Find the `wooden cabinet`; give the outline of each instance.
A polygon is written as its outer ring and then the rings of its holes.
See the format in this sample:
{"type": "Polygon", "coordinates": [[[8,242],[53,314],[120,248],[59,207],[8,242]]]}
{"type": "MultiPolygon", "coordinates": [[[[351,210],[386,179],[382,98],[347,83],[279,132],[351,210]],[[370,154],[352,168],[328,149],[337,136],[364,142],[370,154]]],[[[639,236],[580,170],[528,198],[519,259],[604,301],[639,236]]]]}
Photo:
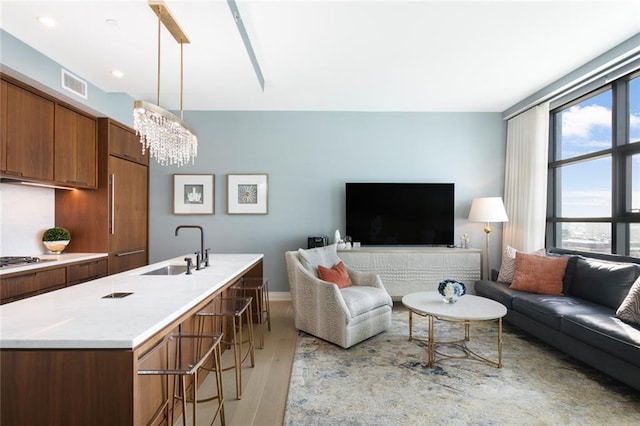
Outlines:
{"type": "Polygon", "coordinates": [[[8,96],[7,92],[8,88],[8,83],[3,80],[0,80],[0,172],[5,172],[7,168],[6,154],[7,142],[7,130],[8,130],[6,125],[7,121],[8,109],[7,100],[8,102],[8,96]]]}
{"type": "Polygon", "coordinates": [[[102,258],[101,260],[89,261],[73,265],[67,266],[67,286],[75,285],[81,283],[104,277],[108,273],[107,260],[102,258]]]}
{"type": "Polygon", "coordinates": [[[18,273],[15,275],[3,276],[0,281],[0,303],[2,304],[11,302],[61,288],[66,286],[66,267],[60,267],[41,271],[18,273]]]}
{"type": "Polygon", "coordinates": [[[8,303],[40,294],[89,281],[95,279],[103,277],[107,275],[107,258],[85,261],[81,261],[62,266],[48,266],[41,269],[23,272],[9,273],[0,277],[0,304],[8,303]]]}
{"type": "Polygon", "coordinates": [[[143,165],[116,157],[110,155],[109,164],[111,193],[110,202],[111,215],[110,222],[110,263],[109,267],[110,273],[115,273],[141,266],[146,264],[147,255],[148,203],[148,185],[147,180],[148,168],[143,165]]]}
{"type": "Polygon", "coordinates": [[[96,119],[73,108],[21,82],[3,74],[0,89],[0,176],[6,178],[76,187],[96,188],[97,184],[97,148],[96,119]]]}
{"type": "Polygon", "coordinates": [[[82,190],[74,191],[56,190],[56,225],[65,227],[73,231],[74,238],[68,248],[67,252],[109,252],[109,275],[148,264],[148,155],[143,156],[141,161],[133,161],[123,155],[111,155],[112,152],[122,153],[116,148],[125,146],[132,151],[141,149],[134,131],[112,120],[100,118],[98,122],[98,186],[96,190],[82,190]]]}
{"type": "Polygon", "coordinates": [[[148,153],[142,154],[142,146],[139,138],[134,131],[122,127],[111,121],[108,131],[109,133],[109,154],[118,157],[141,164],[148,165],[149,159],[148,153]]]}
{"type": "Polygon", "coordinates": [[[70,185],[93,188],[97,187],[97,143],[96,120],[61,105],[56,105],[55,116],[55,131],[54,172],[55,181],[65,185],[70,185]]]}
{"type": "Polygon", "coordinates": [[[2,97],[2,114],[1,128],[2,157],[0,164],[2,175],[8,177],[39,181],[54,181],[54,124],[55,104],[52,100],[38,95],[19,86],[3,80],[1,89],[2,97]]]}

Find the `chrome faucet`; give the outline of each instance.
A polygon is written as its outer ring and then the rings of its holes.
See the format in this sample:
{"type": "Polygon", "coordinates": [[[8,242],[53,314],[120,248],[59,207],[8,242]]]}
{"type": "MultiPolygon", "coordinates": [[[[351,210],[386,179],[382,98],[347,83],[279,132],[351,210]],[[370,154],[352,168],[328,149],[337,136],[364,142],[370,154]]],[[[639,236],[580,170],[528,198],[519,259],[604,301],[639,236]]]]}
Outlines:
{"type": "Polygon", "coordinates": [[[203,259],[205,263],[204,267],[208,266],[208,253],[209,249],[204,250],[204,232],[202,227],[197,225],[178,225],[175,230],[175,236],[178,236],[179,230],[182,228],[194,228],[200,230],[200,251],[196,252],[196,270],[200,270],[203,259]],[[204,258],[206,253],[206,259],[204,258]]]}

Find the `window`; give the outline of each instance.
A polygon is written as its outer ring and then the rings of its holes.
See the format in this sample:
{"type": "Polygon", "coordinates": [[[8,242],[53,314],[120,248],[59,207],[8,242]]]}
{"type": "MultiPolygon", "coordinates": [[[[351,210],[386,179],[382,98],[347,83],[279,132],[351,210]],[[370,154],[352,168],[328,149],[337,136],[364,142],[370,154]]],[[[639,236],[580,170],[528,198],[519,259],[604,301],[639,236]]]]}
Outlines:
{"type": "Polygon", "coordinates": [[[621,78],[578,98],[559,106],[551,111],[550,123],[549,188],[547,223],[547,245],[585,251],[640,256],[640,73],[636,73],[621,78]]]}
{"type": "Polygon", "coordinates": [[[562,110],[557,113],[559,117],[557,126],[560,131],[558,142],[559,154],[559,159],[567,159],[611,148],[612,144],[612,91],[608,90],[562,110]]]}
{"type": "Polygon", "coordinates": [[[628,85],[629,95],[628,93],[629,101],[629,143],[640,142],[640,76],[630,81],[628,85]]]}

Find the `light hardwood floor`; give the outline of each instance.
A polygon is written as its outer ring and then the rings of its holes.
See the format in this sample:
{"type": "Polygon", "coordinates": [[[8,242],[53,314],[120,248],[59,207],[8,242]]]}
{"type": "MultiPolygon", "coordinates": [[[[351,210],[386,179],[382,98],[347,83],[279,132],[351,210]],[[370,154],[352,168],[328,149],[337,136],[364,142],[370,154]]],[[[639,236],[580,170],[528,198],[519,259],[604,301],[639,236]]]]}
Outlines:
{"type": "MultiPolygon", "coordinates": [[[[242,372],[243,395],[241,401],[236,398],[235,374],[233,369],[223,372],[226,426],[279,426],[283,424],[287,396],[292,364],[295,351],[297,331],[295,330],[291,303],[282,301],[270,301],[271,321],[271,332],[264,326],[265,340],[263,349],[257,349],[259,343],[257,329],[254,334],[256,343],[255,356],[255,367],[251,368],[247,360],[244,365],[242,372]]],[[[198,424],[209,425],[215,402],[198,404],[198,424]]],[[[198,390],[201,398],[214,393],[215,382],[208,378],[198,390]]],[[[223,366],[232,364],[232,350],[227,350],[223,355],[223,366]]],[[[178,419],[175,425],[182,425],[182,420],[178,419]]],[[[214,424],[220,425],[219,418],[214,424]]],[[[191,418],[187,416],[190,425],[191,418]]]]}

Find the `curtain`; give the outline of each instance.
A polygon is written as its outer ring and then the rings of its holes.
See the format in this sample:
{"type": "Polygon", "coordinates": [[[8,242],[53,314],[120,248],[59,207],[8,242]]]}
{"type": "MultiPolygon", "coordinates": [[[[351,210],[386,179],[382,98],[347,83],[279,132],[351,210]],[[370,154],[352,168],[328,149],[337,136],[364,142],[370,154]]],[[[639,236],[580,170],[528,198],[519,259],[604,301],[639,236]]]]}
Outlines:
{"type": "Polygon", "coordinates": [[[526,252],[532,252],[544,247],[545,238],[549,133],[549,103],[545,102],[509,120],[507,124],[507,138],[505,170],[505,187],[504,200],[509,222],[505,223],[503,229],[503,248],[509,245],[518,250],[526,252]]]}

